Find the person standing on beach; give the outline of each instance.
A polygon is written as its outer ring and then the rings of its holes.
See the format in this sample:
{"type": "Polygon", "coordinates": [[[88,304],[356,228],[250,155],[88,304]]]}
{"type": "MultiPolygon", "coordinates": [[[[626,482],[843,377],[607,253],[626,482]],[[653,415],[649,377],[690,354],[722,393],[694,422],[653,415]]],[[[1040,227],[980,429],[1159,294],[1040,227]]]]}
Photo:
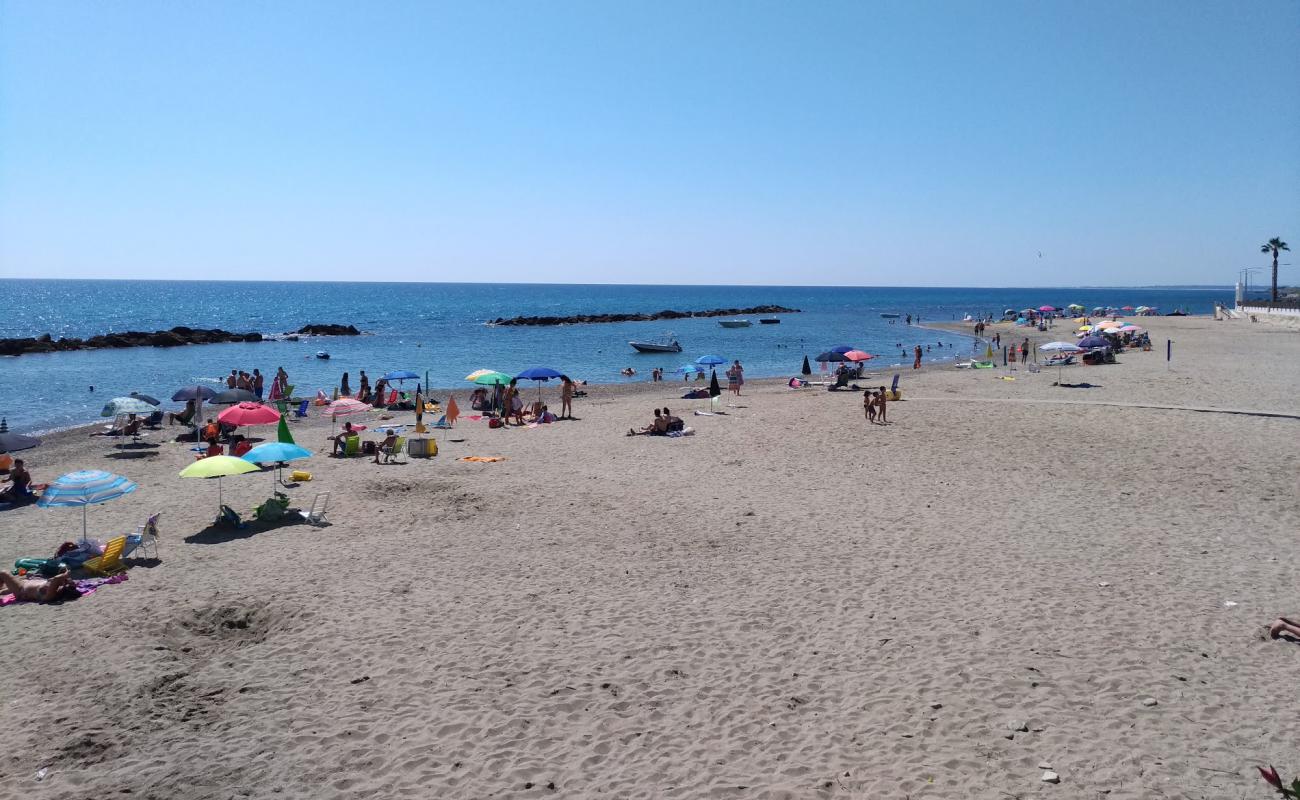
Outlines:
{"type": "Polygon", "coordinates": [[[264,393],[264,376],[259,369],[254,368],[253,373],[253,391],[258,400],[261,401],[264,393]]]}
{"type": "Polygon", "coordinates": [[[913,369],[919,369],[921,365],[923,352],[921,347],[918,343],[914,349],[914,358],[913,369]]]}
{"type": "Polygon", "coordinates": [[[1030,343],[1028,338],[1025,337],[1020,347],[1021,363],[1028,363],[1030,352],[1030,343]]]}
{"type": "Polygon", "coordinates": [[[571,379],[566,375],[562,375],[561,398],[562,401],[560,419],[572,419],[572,400],[574,392],[574,385],[571,379]]]}
{"type": "Polygon", "coordinates": [[[237,370],[232,369],[226,380],[227,389],[235,389],[237,384],[237,370]]]}
{"type": "Polygon", "coordinates": [[[342,376],[340,388],[340,396],[349,396],[351,392],[349,373],[345,371],[342,376]]]}
{"type": "Polygon", "coordinates": [[[885,387],[881,386],[877,395],[876,400],[877,419],[880,424],[887,424],[886,410],[887,408],[887,391],[885,387]]]}
{"type": "Polygon", "coordinates": [[[359,389],[357,399],[363,403],[368,402],[370,393],[369,379],[364,370],[360,370],[359,389]]]}
{"type": "Polygon", "coordinates": [[[863,398],[865,420],[870,424],[874,424],[876,416],[876,411],[874,397],[872,391],[869,389],[864,391],[864,400],[863,398]]]}

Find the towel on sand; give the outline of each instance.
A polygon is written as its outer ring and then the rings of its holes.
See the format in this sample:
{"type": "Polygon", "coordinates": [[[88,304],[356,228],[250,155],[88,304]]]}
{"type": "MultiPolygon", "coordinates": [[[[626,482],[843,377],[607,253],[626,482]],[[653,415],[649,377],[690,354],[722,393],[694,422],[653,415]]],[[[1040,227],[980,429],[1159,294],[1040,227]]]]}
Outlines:
{"type": "Polygon", "coordinates": [[[459,461],[482,463],[489,463],[502,461],[506,460],[506,457],[494,456],[487,457],[481,456],[468,456],[457,459],[459,461]]]}

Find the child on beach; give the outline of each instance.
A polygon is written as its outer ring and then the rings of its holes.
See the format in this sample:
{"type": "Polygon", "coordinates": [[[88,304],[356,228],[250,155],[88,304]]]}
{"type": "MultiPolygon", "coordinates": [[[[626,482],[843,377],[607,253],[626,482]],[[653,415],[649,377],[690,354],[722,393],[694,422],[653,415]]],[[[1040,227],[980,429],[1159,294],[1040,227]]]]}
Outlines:
{"type": "Polygon", "coordinates": [[[875,400],[872,391],[868,389],[864,391],[864,397],[863,401],[865,418],[870,423],[874,423],[876,416],[875,400]]]}
{"type": "Polygon", "coordinates": [[[886,412],[887,402],[887,392],[885,387],[881,386],[878,391],[875,404],[876,406],[878,422],[881,424],[887,424],[886,412]]]}

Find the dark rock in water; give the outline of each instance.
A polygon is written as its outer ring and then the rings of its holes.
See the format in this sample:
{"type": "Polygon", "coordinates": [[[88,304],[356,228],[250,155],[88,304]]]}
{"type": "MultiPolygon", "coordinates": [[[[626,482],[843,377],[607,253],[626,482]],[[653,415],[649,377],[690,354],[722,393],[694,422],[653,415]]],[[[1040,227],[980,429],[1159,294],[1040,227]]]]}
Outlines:
{"type": "Polygon", "coordinates": [[[556,325],[666,320],[692,318],[734,316],[762,314],[799,313],[800,309],[794,309],[776,305],[765,305],[749,308],[714,309],[699,311],[686,311],[664,310],[655,313],[577,315],[560,317],[554,316],[520,316],[508,319],[498,318],[488,323],[495,326],[552,326],[556,325]]]}
{"type": "Polygon", "coordinates": [[[325,324],[309,324],[304,326],[297,331],[291,333],[317,335],[340,335],[355,336],[360,335],[360,331],[355,327],[351,325],[325,324]]]}
{"type": "Polygon", "coordinates": [[[16,356],[26,353],[42,353],[94,349],[113,349],[148,346],[161,347],[174,347],[186,345],[231,342],[263,342],[262,334],[257,332],[238,333],[217,329],[195,329],[179,325],[170,330],[149,332],[131,331],[110,333],[94,336],[84,340],[76,338],[66,338],[55,341],[49,333],[37,338],[0,339],[0,355],[16,356]]]}

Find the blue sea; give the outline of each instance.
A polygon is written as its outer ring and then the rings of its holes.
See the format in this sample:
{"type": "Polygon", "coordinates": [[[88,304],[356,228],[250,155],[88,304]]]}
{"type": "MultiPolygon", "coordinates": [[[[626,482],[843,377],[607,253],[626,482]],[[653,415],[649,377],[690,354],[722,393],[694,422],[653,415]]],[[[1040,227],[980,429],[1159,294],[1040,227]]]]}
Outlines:
{"type": "Polygon", "coordinates": [[[1154,306],[1164,310],[1211,313],[1215,301],[1231,300],[1231,288],[1080,288],[1060,289],[684,286],[144,281],[0,280],[0,294],[6,299],[0,338],[43,335],[84,337],[116,331],[151,331],[178,326],[283,334],[309,323],[353,324],[368,335],[267,342],[56,353],[0,359],[0,413],[16,431],[41,431],[94,421],[106,400],[135,390],[165,398],[181,385],[218,381],[232,369],[287,370],[299,396],[336,387],[343,372],[350,372],[353,387],[362,368],[373,378],[399,368],[427,374],[430,387],[468,390],[463,376],[482,367],[513,374],[531,366],[548,366],[595,384],[647,380],[653,366],[671,370],[706,353],[743,361],[748,377],[797,375],[803,358],[843,344],[879,355],[870,366],[885,369],[906,359],[901,354],[918,343],[932,348],[929,358],[965,357],[973,350],[971,337],[890,323],[881,313],[910,314],[936,322],[1043,305],[1154,306]],[[484,323],[498,317],[695,310],[752,306],[777,303],[803,312],[781,315],[782,324],[725,330],[715,318],[552,327],[490,327],[484,323]],[[645,355],[632,351],[628,340],[660,337],[670,331],[684,345],[681,354],[645,355]],[[635,367],[636,378],[622,378],[620,369],[635,367]],[[319,349],[332,354],[328,362],[314,357],[319,349]]]}

